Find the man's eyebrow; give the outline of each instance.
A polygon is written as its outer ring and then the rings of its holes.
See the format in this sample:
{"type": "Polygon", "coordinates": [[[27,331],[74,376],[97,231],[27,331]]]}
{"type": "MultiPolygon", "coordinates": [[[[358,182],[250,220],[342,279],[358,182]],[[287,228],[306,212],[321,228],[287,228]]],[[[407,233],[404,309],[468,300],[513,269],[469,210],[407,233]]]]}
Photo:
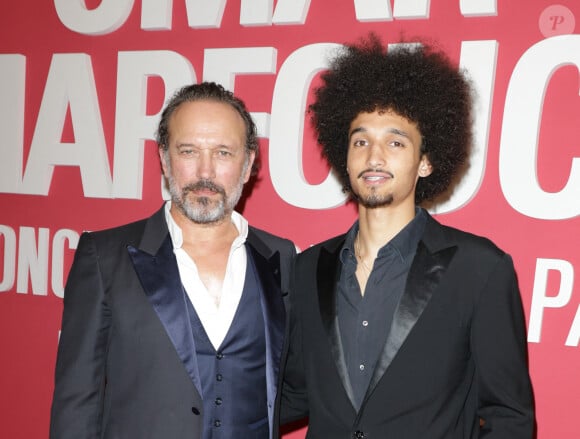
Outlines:
{"type": "MultiPolygon", "coordinates": [[[[182,148],[186,147],[189,148],[193,147],[194,149],[197,145],[195,143],[187,142],[181,142],[183,143],[179,143],[175,146],[178,148],[182,148]]],[[[232,146],[226,143],[218,143],[214,145],[211,147],[214,148],[233,149],[232,146]]]]}
{"type": "Polygon", "coordinates": [[[353,136],[355,134],[361,132],[365,132],[367,131],[366,128],[362,127],[358,127],[356,128],[355,128],[349,132],[349,138],[353,136]]]}
{"type": "MultiPolygon", "coordinates": [[[[388,128],[387,132],[393,134],[401,136],[410,139],[410,135],[405,131],[395,128],[388,128]]],[[[353,136],[354,134],[362,132],[363,133],[367,131],[368,130],[364,127],[356,127],[349,132],[349,138],[353,136]]]]}
{"type": "Polygon", "coordinates": [[[405,131],[400,130],[395,128],[390,128],[388,131],[388,132],[410,139],[410,134],[405,131]]]}

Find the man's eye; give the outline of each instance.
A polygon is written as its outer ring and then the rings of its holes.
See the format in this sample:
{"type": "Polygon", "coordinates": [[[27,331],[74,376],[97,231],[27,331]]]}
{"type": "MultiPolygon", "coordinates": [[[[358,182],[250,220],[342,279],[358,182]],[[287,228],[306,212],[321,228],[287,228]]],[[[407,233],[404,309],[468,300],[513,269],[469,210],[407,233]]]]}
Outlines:
{"type": "Polygon", "coordinates": [[[358,147],[363,146],[365,146],[367,144],[366,140],[360,139],[353,141],[353,145],[358,147]]]}

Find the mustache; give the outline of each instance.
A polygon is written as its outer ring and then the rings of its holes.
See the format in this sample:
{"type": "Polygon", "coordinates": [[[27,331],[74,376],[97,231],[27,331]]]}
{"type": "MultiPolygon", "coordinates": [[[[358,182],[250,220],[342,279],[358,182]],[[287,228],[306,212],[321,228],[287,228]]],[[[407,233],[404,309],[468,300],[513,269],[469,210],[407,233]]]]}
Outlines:
{"type": "Polygon", "coordinates": [[[225,196],[225,189],[221,186],[217,184],[210,180],[203,179],[194,183],[190,183],[182,188],[182,192],[184,195],[190,192],[194,192],[200,190],[210,190],[223,196],[225,196]]]}
{"type": "Polygon", "coordinates": [[[362,171],[357,175],[357,179],[362,178],[365,173],[381,173],[386,175],[390,178],[394,178],[394,175],[389,171],[382,169],[371,168],[367,168],[362,171]]]}

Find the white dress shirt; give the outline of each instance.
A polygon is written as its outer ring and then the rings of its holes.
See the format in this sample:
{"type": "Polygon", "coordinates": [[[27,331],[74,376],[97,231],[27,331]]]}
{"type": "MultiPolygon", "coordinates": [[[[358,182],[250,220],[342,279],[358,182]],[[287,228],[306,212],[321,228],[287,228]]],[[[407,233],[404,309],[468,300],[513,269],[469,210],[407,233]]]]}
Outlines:
{"type": "Polygon", "coordinates": [[[234,210],[231,217],[232,221],[240,234],[233,240],[229,255],[222,287],[221,297],[218,305],[201,280],[195,263],[182,247],[183,243],[183,236],[181,228],[175,222],[170,212],[171,201],[167,201],[165,207],[165,216],[174,249],[181,281],[190,300],[194,307],[213,346],[217,350],[223,341],[230,327],[240,301],[244,285],[246,273],[247,259],[245,244],[248,232],[248,221],[234,210]]]}

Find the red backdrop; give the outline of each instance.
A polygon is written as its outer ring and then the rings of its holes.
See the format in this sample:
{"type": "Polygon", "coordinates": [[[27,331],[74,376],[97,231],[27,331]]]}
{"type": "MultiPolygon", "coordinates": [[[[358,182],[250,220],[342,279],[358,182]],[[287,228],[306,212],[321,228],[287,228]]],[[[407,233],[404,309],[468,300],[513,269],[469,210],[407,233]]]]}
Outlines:
{"type": "MultiPolygon", "coordinates": [[[[375,30],[389,44],[404,36],[412,42],[421,36],[437,40],[456,62],[469,71],[478,92],[475,152],[468,175],[450,200],[434,211],[440,221],[489,237],[514,257],[528,323],[530,366],[537,404],[538,439],[578,438],[576,418],[580,401],[580,305],[580,232],[580,101],[579,97],[580,35],[574,33],[580,25],[580,7],[577,0],[561,0],[555,5],[547,0],[342,0],[338,1],[308,0],[57,0],[41,2],[6,0],[0,14],[0,345],[0,437],[37,439],[47,437],[54,368],[62,307],[62,290],[80,232],[113,226],[149,215],[162,203],[162,186],[153,137],[158,114],[170,92],[185,83],[217,79],[242,97],[256,116],[261,134],[262,166],[260,178],[243,207],[243,213],[254,225],[291,238],[302,248],[346,230],[355,218],[353,206],[347,205],[321,158],[304,113],[312,87],[335,47],[375,30]]],[[[304,438],[304,429],[286,434],[291,439],[304,438]]]]}

